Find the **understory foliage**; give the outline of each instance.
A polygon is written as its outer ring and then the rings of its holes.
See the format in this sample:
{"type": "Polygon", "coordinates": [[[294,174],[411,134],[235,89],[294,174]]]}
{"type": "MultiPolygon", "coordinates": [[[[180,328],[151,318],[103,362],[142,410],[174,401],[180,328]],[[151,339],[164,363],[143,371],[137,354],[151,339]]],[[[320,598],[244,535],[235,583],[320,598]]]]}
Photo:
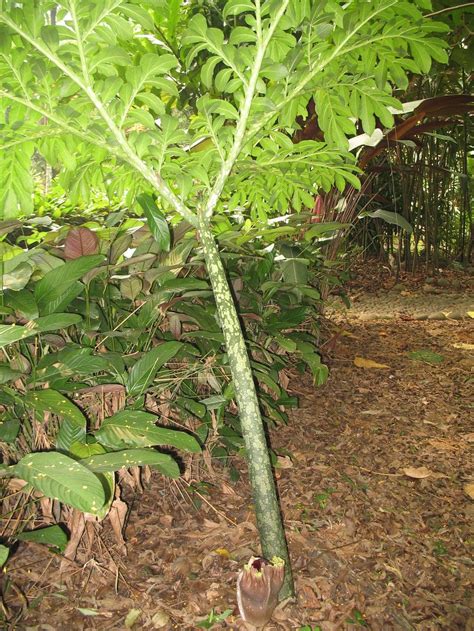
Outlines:
{"type": "Polygon", "coordinates": [[[269,219],[311,208],[316,193],[359,185],[355,156],[349,152],[348,138],[361,130],[371,135],[378,119],[385,128],[393,126],[394,89],[406,87],[409,73],[428,72],[433,59],[445,63],[444,25],[423,17],[430,1],[374,0],[359,2],[292,0],[231,0],[226,3],[188,3],[140,0],[25,0],[0,2],[0,200],[3,278],[1,342],[3,474],[27,483],[27,491],[103,519],[112,507],[122,510],[114,472],[139,465],[151,466],[172,477],[180,473],[173,455],[155,450],[160,445],[194,453],[204,448],[225,461],[231,451],[246,448],[264,556],[281,556],[287,564],[286,594],[291,593],[291,577],[259,406],[265,421],[285,421],[284,408],[295,403],[284,390],[288,354],[320,384],[328,374],[317,353],[317,316],[319,293],[308,270],[318,251],[317,239],[338,226],[317,226],[306,232],[294,217],[270,224],[269,219]],[[34,168],[45,162],[54,185],[65,191],[71,207],[97,196],[119,206],[100,222],[78,227],[48,225],[48,217],[30,219],[24,241],[13,238],[17,218],[33,214],[34,168]],[[324,140],[292,142],[310,101],[314,102],[324,140]],[[87,396],[112,397],[103,411],[87,396]]]}

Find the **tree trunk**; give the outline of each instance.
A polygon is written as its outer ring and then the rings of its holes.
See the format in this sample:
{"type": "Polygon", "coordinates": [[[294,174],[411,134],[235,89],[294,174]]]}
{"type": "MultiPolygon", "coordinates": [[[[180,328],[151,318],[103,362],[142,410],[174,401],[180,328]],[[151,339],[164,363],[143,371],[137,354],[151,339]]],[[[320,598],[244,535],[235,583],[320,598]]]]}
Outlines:
{"type": "Polygon", "coordinates": [[[294,589],[291,569],[282,521],[263,423],[247,350],[239,319],[219,253],[208,222],[200,216],[198,229],[209,276],[211,282],[223,333],[236,395],[242,432],[244,440],[258,528],[260,536],[262,555],[270,561],[275,555],[285,561],[285,580],[279,596],[283,599],[294,595],[294,589]]]}

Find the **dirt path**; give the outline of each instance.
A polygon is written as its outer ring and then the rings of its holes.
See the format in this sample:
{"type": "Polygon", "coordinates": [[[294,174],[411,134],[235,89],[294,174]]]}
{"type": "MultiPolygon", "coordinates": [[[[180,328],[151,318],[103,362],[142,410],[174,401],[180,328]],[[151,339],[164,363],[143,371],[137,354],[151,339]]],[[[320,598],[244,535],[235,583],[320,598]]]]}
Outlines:
{"type": "MultiPolygon", "coordinates": [[[[472,319],[413,320],[413,311],[389,320],[367,317],[368,309],[356,307],[350,317],[339,317],[325,350],[331,373],[328,383],[315,391],[308,378],[294,375],[291,383],[302,404],[291,415],[290,424],[272,433],[272,446],[279,455],[278,482],[299,597],[298,603],[278,610],[268,631],[298,629],[304,625],[320,626],[323,631],[342,629],[371,629],[375,631],[450,631],[474,629],[472,616],[472,530],[474,503],[467,495],[473,481],[472,452],[474,437],[472,414],[474,367],[472,319]],[[354,360],[358,357],[387,367],[367,367],[367,361],[354,360]]],[[[236,463],[243,473],[241,481],[234,483],[216,465],[214,476],[204,467],[193,471],[194,487],[157,478],[142,497],[136,498],[127,531],[129,556],[121,559],[107,530],[102,533],[102,545],[91,562],[71,567],[69,590],[58,584],[58,558],[40,549],[25,546],[11,563],[10,576],[37,605],[23,614],[17,629],[42,630],[197,629],[197,621],[213,611],[233,610],[236,572],[256,549],[258,541],[243,464],[236,463]]],[[[212,629],[244,629],[235,611],[212,629]]]]}

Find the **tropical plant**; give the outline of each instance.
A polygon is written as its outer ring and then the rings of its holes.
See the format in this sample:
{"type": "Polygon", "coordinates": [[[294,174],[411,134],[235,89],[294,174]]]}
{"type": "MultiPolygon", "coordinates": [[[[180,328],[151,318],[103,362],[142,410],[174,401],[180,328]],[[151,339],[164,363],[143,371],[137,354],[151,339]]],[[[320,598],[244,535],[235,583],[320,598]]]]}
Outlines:
{"type": "MultiPolygon", "coordinates": [[[[348,152],[347,135],[354,134],[356,119],[366,132],[372,133],[377,115],[387,127],[394,121],[387,106],[399,104],[391,95],[394,85],[406,83],[406,72],[428,72],[432,57],[445,62],[444,44],[435,36],[446,27],[424,17],[419,9],[429,8],[429,1],[381,0],[348,3],[276,0],[231,0],[222,7],[222,27],[209,26],[203,14],[192,15],[184,30],[175,28],[160,39],[163,24],[167,28],[180,17],[177,4],[139,1],[3,1],[0,16],[2,50],[0,62],[2,116],[1,207],[5,219],[31,211],[33,182],[29,168],[35,149],[60,173],[62,182],[74,199],[87,198],[91,189],[103,189],[131,205],[141,192],[148,195],[140,201],[154,237],[163,250],[170,244],[166,218],[176,213],[195,229],[212,287],[228,355],[246,449],[263,554],[284,559],[287,571],[282,597],[293,592],[289,561],[259,405],[244,337],[214,235],[221,217],[229,218],[234,210],[262,220],[273,212],[307,205],[318,189],[344,188],[347,182],[357,185],[353,158],[348,152]],[[315,103],[326,142],[293,143],[291,138],[311,97],[315,103]],[[194,73],[200,69],[195,108],[187,125],[179,109],[179,82],[185,74],[173,74],[178,66],[194,73]]],[[[3,334],[19,339],[10,329],[3,334]]],[[[20,337],[30,332],[22,328],[20,337]]]]}

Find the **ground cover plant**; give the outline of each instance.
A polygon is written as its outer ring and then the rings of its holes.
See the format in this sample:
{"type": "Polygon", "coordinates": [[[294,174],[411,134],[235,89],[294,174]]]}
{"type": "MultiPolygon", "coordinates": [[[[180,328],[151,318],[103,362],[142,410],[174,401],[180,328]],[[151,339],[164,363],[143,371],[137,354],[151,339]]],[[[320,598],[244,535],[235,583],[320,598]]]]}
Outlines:
{"type": "Polygon", "coordinates": [[[228,449],[245,448],[264,557],[282,559],[287,570],[281,597],[293,594],[292,579],[263,420],[286,420],[280,407],[294,404],[284,388],[285,353],[309,368],[316,383],[323,383],[328,373],[317,352],[319,292],[309,271],[319,246],[312,241],[338,230],[340,223],[307,228],[287,219],[269,225],[269,219],[310,208],[317,193],[358,185],[358,169],[347,139],[359,130],[371,135],[378,119],[385,128],[393,125],[392,109],[402,105],[391,95],[395,86],[405,87],[407,72],[428,72],[432,59],[445,62],[444,25],[422,16],[429,3],[388,0],[363,3],[231,2],[221,6],[146,2],[3,2],[1,10],[2,189],[3,325],[0,332],[4,355],[2,404],[6,414],[7,445],[2,476],[23,480],[38,493],[81,512],[104,517],[115,500],[121,506],[112,472],[132,466],[154,466],[172,477],[180,471],[170,454],[153,449],[157,444],[197,453],[213,433],[223,459],[228,449]],[[32,213],[34,176],[30,162],[46,161],[72,204],[101,193],[120,208],[98,225],[63,226],[40,235],[34,221],[25,240],[35,247],[25,252],[17,243],[17,217],[32,213]],[[72,402],[74,392],[105,392],[111,383],[117,397],[110,414],[95,415],[72,402]],[[310,100],[315,103],[324,139],[293,142],[310,100]],[[176,410],[192,415],[194,424],[178,430],[176,410]],[[152,408],[169,422],[156,426],[152,408]],[[56,475],[69,466],[73,477],[56,475]],[[147,222],[131,217],[140,212],[147,222]]]}

